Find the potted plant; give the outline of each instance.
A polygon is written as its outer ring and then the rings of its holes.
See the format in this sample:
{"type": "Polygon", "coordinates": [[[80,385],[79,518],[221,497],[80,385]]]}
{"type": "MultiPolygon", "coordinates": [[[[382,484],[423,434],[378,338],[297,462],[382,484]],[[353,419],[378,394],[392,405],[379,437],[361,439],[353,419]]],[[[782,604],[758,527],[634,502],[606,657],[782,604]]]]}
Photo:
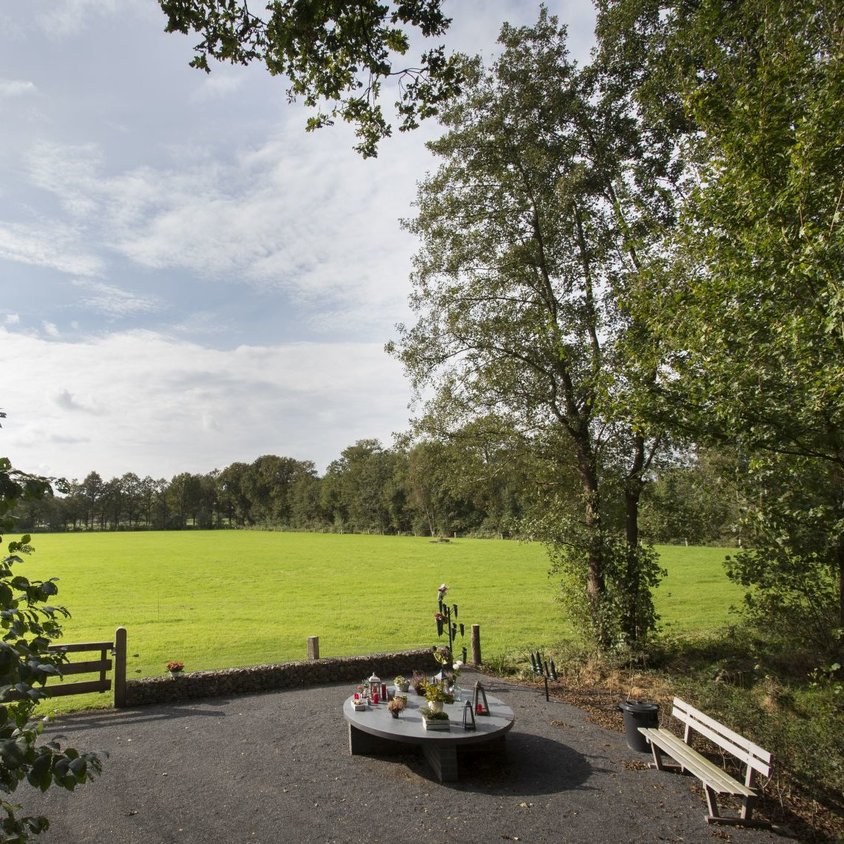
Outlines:
{"type": "Polygon", "coordinates": [[[453,703],[454,698],[450,691],[447,689],[445,681],[436,681],[428,684],[426,688],[425,695],[428,702],[428,709],[434,712],[442,712],[443,705],[453,703]]]}
{"type": "Polygon", "coordinates": [[[401,711],[405,710],[406,704],[405,698],[401,697],[395,697],[389,701],[387,708],[394,718],[398,718],[401,711]]]}
{"type": "Polygon", "coordinates": [[[394,685],[397,691],[404,693],[408,692],[410,683],[405,676],[401,675],[397,675],[394,680],[394,685]]]}
{"type": "Polygon", "coordinates": [[[178,660],[174,660],[168,662],[166,666],[172,678],[178,677],[180,673],[184,670],[184,663],[178,660]]]}
{"type": "Polygon", "coordinates": [[[425,675],[418,671],[414,671],[412,678],[412,684],[418,695],[425,696],[427,684],[427,679],[425,675]]]}
{"type": "Polygon", "coordinates": [[[425,730],[438,730],[442,731],[450,729],[450,721],[447,713],[440,711],[436,711],[431,708],[432,704],[430,702],[428,706],[419,708],[425,730]]]}

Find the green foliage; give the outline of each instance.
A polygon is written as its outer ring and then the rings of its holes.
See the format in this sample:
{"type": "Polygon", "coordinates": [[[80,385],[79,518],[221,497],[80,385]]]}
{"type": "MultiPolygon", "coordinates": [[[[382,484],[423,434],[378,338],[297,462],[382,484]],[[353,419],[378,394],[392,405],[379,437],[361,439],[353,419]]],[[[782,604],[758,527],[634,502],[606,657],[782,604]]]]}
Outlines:
{"type": "MultiPolygon", "coordinates": [[[[51,641],[61,635],[60,618],[70,616],[66,609],[49,603],[58,591],[54,578],[45,581],[31,580],[14,572],[12,568],[23,561],[21,555],[31,553],[30,536],[8,542],[8,553],[0,561],[0,706],[0,790],[11,795],[25,781],[44,792],[53,784],[70,790],[90,779],[102,769],[99,755],[62,747],[55,741],[37,744],[44,725],[32,723],[32,715],[38,701],[44,697],[42,689],[49,676],[61,676],[62,655],[48,651],[51,641]]],[[[14,525],[13,508],[18,501],[42,497],[51,491],[48,480],[15,470],[7,458],[0,458],[0,530],[7,531],[14,525]]],[[[0,824],[6,841],[23,842],[49,827],[47,817],[16,816],[17,806],[3,799],[0,806],[5,815],[0,824]]]]}
{"type": "Polygon", "coordinates": [[[841,127],[844,122],[844,6],[815,0],[794,4],[786,0],[703,1],[698,3],[619,0],[601,3],[599,35],[605,61],[629,74],[631,94],[646,124],[664,128],[676,143],[678,161],[687,163],[688,194],[683,202],[662,295],[636,302],[636,311],[665,342],[675,378],[666,384],[661,405],[675,428],[698,439],[737,445],[757,463],[748,478],[758,481],[746,494],[755,526],[752,549],[737,557],[730,571],[751,590],[750,607],[759,619],[781,612],[788,631],[819,641],[844,627],[844,510],[833,500],[844,482],[844,300],[840,275],[844,257],[844,159],[841,155],[841,127]],[[802,632],[794,625],[803,611],[809,616],[802,632]],[[835,595],[837,607],[829,614],[828,598],[835,595]]]}
{"type": "Polygon", "coordinates": [[[601,557],[604,563],[605,588],[596,606],[588,601],[581,584],[585,583],[588,564],[588,552],[571,544],[556,543],[550,546],[551,574],[560,584],[559,599],[567,615],[575,624],[576,629],[593,645],[617,652],[646,648],[651,633],[656,630],[659,617],[654,607],[653,591],[667,573],[659,564],[659,557],[653,548],[644,546],[633,547],[613,535],[604,535],[602,539],[601,557]]]}
{"type": "Polygon", "coordinates": [[[746,471],[746,466],[737,461],[726,447],[719,449],[699,449],[687,460],[661,468],[643,492],[641,516],[642,534],[650,541],[661,543],[676,543],[693,545],[714,544],[733,544],[744,539],[739,521],[742,497],[737,484],[737,478],[746,471]]]}
{"type": "Polygon", "coordinates": [[[261,61],[272,75],[283,75],[290,81],[289,100],[302,96],[306,106],[317,111],[307,122],[308,132],[333,123],[335,116],[355,125],[359,143],[355,148],[365,157],[376,156],[379,141],[392,133],[379,104],[382,81],[397,77],[401,94],[395,105],[401,132],[415,129],[420,120],[432,116],[459,89],[460,75],[455,57],[446,57],[442,46],[423,52],[415,66],[394,69],[392,55],[404,55],[410,47],[410,33],[415,29],[424,37],[442,36],[451,21],[441,12],[441,0],[404,0],[387,4],[372,0],[348,3],[269,0],[266,15],[251,14],[244,0],[158,0],[168,20],[166,31],[200,34],[192,66],[210,73],[209,59],[243,65],[261,61]]]}
{"type": "Polygon", "coordinates": [[[729,576],[749,590],[744,601],[750,617],[763,629],[769,628],[771,619],[777,619],[771,633],[775,640],[832,656],[840,651],[844,634],[840,619],[839,569],[844,531],[844,504],[841,499],[838,467],[822,460],[779,455],[762,454],[751,461],[742,482],[746,496],[745,529],[751,545],[728,559],[727,570],[729,576]]]}

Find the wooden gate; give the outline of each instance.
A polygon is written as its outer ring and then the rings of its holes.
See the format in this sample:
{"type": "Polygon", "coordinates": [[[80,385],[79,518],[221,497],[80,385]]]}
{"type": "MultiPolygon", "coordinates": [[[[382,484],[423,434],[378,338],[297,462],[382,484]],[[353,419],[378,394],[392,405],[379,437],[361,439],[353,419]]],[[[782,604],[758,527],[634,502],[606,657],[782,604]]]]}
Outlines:
{"type": "Polygon", "coordinates": [[[115,633],[115,641],[51,645],[48,650],[67,654],[94,653],[99,657],[63,663],[61,667],[63,678],[75,675],[98,674],[97,678],[69,682],[50,680],[43,690],[47,697],[55,697],[94,692],[105,692],[114,689],[114,707],[123,705],[125,698],[126,676],[126,629],[120,626],[115,633]],[[106,675],[114,669],[114,680],[106,675]]]}

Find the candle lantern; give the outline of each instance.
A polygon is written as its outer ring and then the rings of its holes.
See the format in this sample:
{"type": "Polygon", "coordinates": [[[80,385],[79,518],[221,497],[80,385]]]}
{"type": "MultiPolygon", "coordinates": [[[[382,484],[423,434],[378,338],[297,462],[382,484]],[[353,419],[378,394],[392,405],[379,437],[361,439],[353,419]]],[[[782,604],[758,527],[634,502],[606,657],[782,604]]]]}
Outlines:
{"type": "Polygon", "coordinates": [[[472,703],[472,707],[476,715],[489,716],[490,712],[485,690],[479,680],[475,685],[472,703]]]}
{"type": "Polygon", "coordinates": [[[372,703],[377,704],[380,698],[380,686],[381,680],[374,672],[368,679],[370,694],[370,699],[372,703]]]}
{"type": "Polygon", "coordinates": [[[472,702],[466,701],[463,711],[463,726],[465,731],[472,731],[476,730],[476,725],[474,708],[472,702]]]}

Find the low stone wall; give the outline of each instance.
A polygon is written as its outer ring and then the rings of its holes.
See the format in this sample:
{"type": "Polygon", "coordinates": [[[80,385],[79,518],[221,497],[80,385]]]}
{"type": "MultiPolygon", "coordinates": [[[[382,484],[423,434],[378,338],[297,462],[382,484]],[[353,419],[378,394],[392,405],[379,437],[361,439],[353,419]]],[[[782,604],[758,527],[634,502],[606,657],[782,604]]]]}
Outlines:
{"type": "Polygon", "coordinates": [[[210,671],[183,673],[178,678],[164,677],[126,680],[126,707],[178,702],[192,699],[222,697],[299,688],[308,686],[341,682],[357,683],[374,672],[388,683],[399,673],[409,677],[415,669],[429,674],[439,670],[430,648],[399,652],[266,665],[210,671]]]}

